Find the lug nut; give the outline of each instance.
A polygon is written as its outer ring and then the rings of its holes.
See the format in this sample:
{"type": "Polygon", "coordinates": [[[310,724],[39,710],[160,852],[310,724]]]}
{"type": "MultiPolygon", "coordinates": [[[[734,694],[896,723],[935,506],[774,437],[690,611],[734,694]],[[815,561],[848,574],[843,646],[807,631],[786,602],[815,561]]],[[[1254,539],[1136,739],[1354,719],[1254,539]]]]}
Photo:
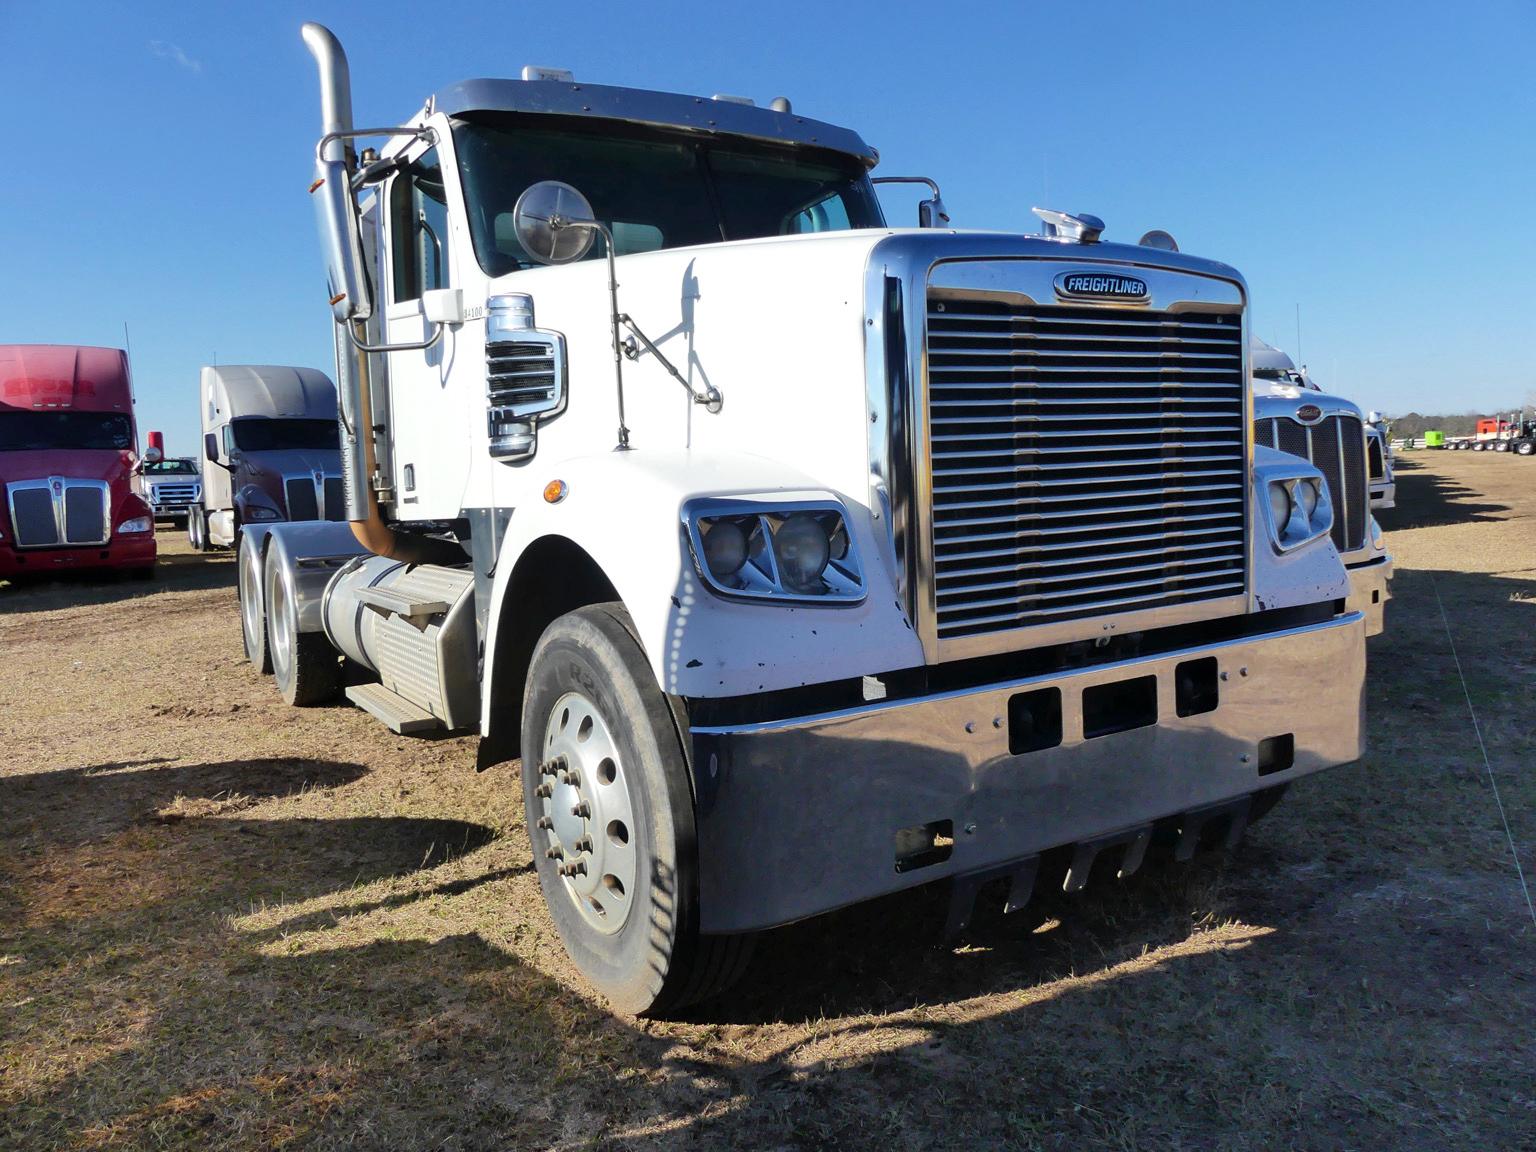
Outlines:
{"type": "Polygon", "coordinates": [[[553,790],[553,785],[547,782],[538,786],[535,790],[535,796],[539,798],[548,798],[552,796],[553,790]]]}
{"type": "Polygon", "coordinates": [[[577,840],[573,845],[573,850],[578,853],[591,852],[593,848],[593,840],[589,837],[584,837],[577,840]]]}
{"type": "Polygon", "coordinates": [[[566,782],[574,787],[580,787],[580,779],[579,772],[574,768],[569,770],[566,776],[566,782]]]}
{"type": "Polygon", "coordinates": [[[547,859],[555,860],[563,858],[564,854],[563,849],[557,844],[547,849],[545,854],[547,859]]]}
{"type": "Polygon", "coordinates": [[[541,774],[546,776],[555,775],[561,771],[564,767],[566,762],[565,757],[560,756],[545,762],[541,765],[541,774]]]}
{"type": "Polygon", "coordinates": [[[571,808],[572,815],[584,819],[590,816],[590,806],[584,801],[571,808]]]}
{"type": "Polygon", "coordinates": [[[552,818],[548,816],[541,816],[537,822],[537,828],[541,830],[548,830],[552,828],[553,824],[552,818]]]}

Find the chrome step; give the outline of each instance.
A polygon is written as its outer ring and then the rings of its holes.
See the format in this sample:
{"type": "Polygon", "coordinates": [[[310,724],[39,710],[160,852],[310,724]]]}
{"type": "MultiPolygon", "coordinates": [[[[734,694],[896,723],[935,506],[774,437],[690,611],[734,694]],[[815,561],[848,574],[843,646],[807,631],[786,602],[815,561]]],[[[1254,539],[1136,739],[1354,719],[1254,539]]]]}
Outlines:
{"type": "Polygon", "coordinates": [[[351,702],[373,715],[395,733],[405,735],[434,730],[443,726],[439,719],[415,704],[378,683],[349,686],[345,694],[351,702]]]}

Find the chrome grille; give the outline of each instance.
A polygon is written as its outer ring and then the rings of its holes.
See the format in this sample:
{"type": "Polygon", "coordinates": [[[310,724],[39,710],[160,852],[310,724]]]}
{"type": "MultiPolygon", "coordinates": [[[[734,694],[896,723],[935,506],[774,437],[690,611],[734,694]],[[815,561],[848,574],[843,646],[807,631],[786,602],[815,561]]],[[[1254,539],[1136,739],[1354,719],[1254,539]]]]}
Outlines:
{"type": "Polygon", "coordinates": [[[109,488],[105,481],[50,477],[14,482],[8,486],[8,498],[16,545],[21,548],[99,545],[107,543],[109,536],[109,488]]]}
{"type": "Polygon", "coordinates": [[[563,344],[558,337],[537,336],[531,331],[523,331],[524,339],[487,342],[486,349],[488,431],[491,454],[500,457],[519,457],[531,454],[533,447],[533,432],[540,417],[553,415],[564,407],[564,365],[563,344]]]}
{"type": "Polygon", "coordinates": [[[153,485],[151,489],[154,503],[161,508],[183,507],[196,501],[198,497],[198,486],[196,482],[186,482],[184,483],[164,483],[153,485]]]}
{"type": "Polygon", "coordinates": [[[1373,436],[1367,439],[1368,459],[1368,475],[1370,480],[1381,480],[1385,478],[1385,469],[1381,439],[1373,436]]]}
{"type": "Polygon", "coordinates": [[[943,639],[1182,604],[1240,594],[1246,589],[1246,448],[1241,316],[1231,313],[1051,306],[930,295],[928,311],[929,446],[932,471],[932,544],[938,637],[943,639]]]}
{"type": "Polygon", "coordinates": [[[1289,418],[1265,418],[1255,422],[1255,442],[1307,459],[1323,473],[1333,499],[1335,514],[1332,537],[1339,552],[1351,552],[1364,546],[1369,496],[1366,474],[1363,423],[1358,417],[1333,415],[1309,427],[1289,418]]]}

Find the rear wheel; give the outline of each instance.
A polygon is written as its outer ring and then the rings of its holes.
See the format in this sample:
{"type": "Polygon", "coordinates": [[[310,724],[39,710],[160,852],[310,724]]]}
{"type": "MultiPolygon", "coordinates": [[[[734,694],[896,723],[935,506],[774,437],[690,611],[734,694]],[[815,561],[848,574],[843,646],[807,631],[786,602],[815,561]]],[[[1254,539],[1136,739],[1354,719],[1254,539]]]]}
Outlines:
{"type": "Polygon", "coordinates": [[[207,551],[205,514],[201,507],[195,507],[188,512],[187,528],[189,543],[192,549],[197,552],[203,552],[207,551]]]}
{"type": "Polygon", "coordinates": [[[241,614],[243,647],[247,658],[263,675],[273,671],[267,636],[266,607],[263,586],[262,558],[257,548],[252,546],[250,541],[243,541],[239,552],[238,571],[238,591],[241,614]]]}
{"type": "Polygon", "coordinates": [[[1526,440],[1522,440],[1516,446],[1515,450],[1518,455],[1525,456],[1529,456],[1536,452],[1536,441],[1526,440]]]}
{"type": "Polygon", "coordinates": [[[324,703],[334,698],[340,688],[341,672],[338,654],[320,632],[299,632],[297,608],[287,574],[274,551],[268,551],[265,565],[268,652],[274,679],[285,701],[291,705],[303,707],[324,703]]]}
{"type": "Polygon", "coordinates": [[[588,606],[559,618],[545,631],[535,649],[524,694],[522,779],[528,830],[543,894],[568,954],[585,977],[621,1012],[658,1015],[719,993],[741,976],[752,951],[752,937],[705,936],[698,931],[698,864],[692,793],[676,717],[657,685],[622,604],[588,606]]]}
{"type": "Polygon", "coordinates": [[[1508,441],[1498,441],[1493,446],[1493,450],[1497,452],[1508,452],[1508,441]]]}

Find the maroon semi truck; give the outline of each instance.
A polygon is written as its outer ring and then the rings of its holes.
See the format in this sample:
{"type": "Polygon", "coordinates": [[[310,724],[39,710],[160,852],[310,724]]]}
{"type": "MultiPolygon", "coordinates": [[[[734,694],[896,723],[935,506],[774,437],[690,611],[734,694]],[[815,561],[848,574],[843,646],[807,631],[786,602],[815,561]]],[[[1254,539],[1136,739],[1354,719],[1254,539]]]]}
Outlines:
{"type": "Polygon", "coordinates": [[[120,349],[48,345],[0,345],[0,570],[0,579],[50,575],[77,569],[120,569],[145,578],[152,575],[156,558],[153,514],[131,484],[138,443],[127,354],[120,349]]]}

